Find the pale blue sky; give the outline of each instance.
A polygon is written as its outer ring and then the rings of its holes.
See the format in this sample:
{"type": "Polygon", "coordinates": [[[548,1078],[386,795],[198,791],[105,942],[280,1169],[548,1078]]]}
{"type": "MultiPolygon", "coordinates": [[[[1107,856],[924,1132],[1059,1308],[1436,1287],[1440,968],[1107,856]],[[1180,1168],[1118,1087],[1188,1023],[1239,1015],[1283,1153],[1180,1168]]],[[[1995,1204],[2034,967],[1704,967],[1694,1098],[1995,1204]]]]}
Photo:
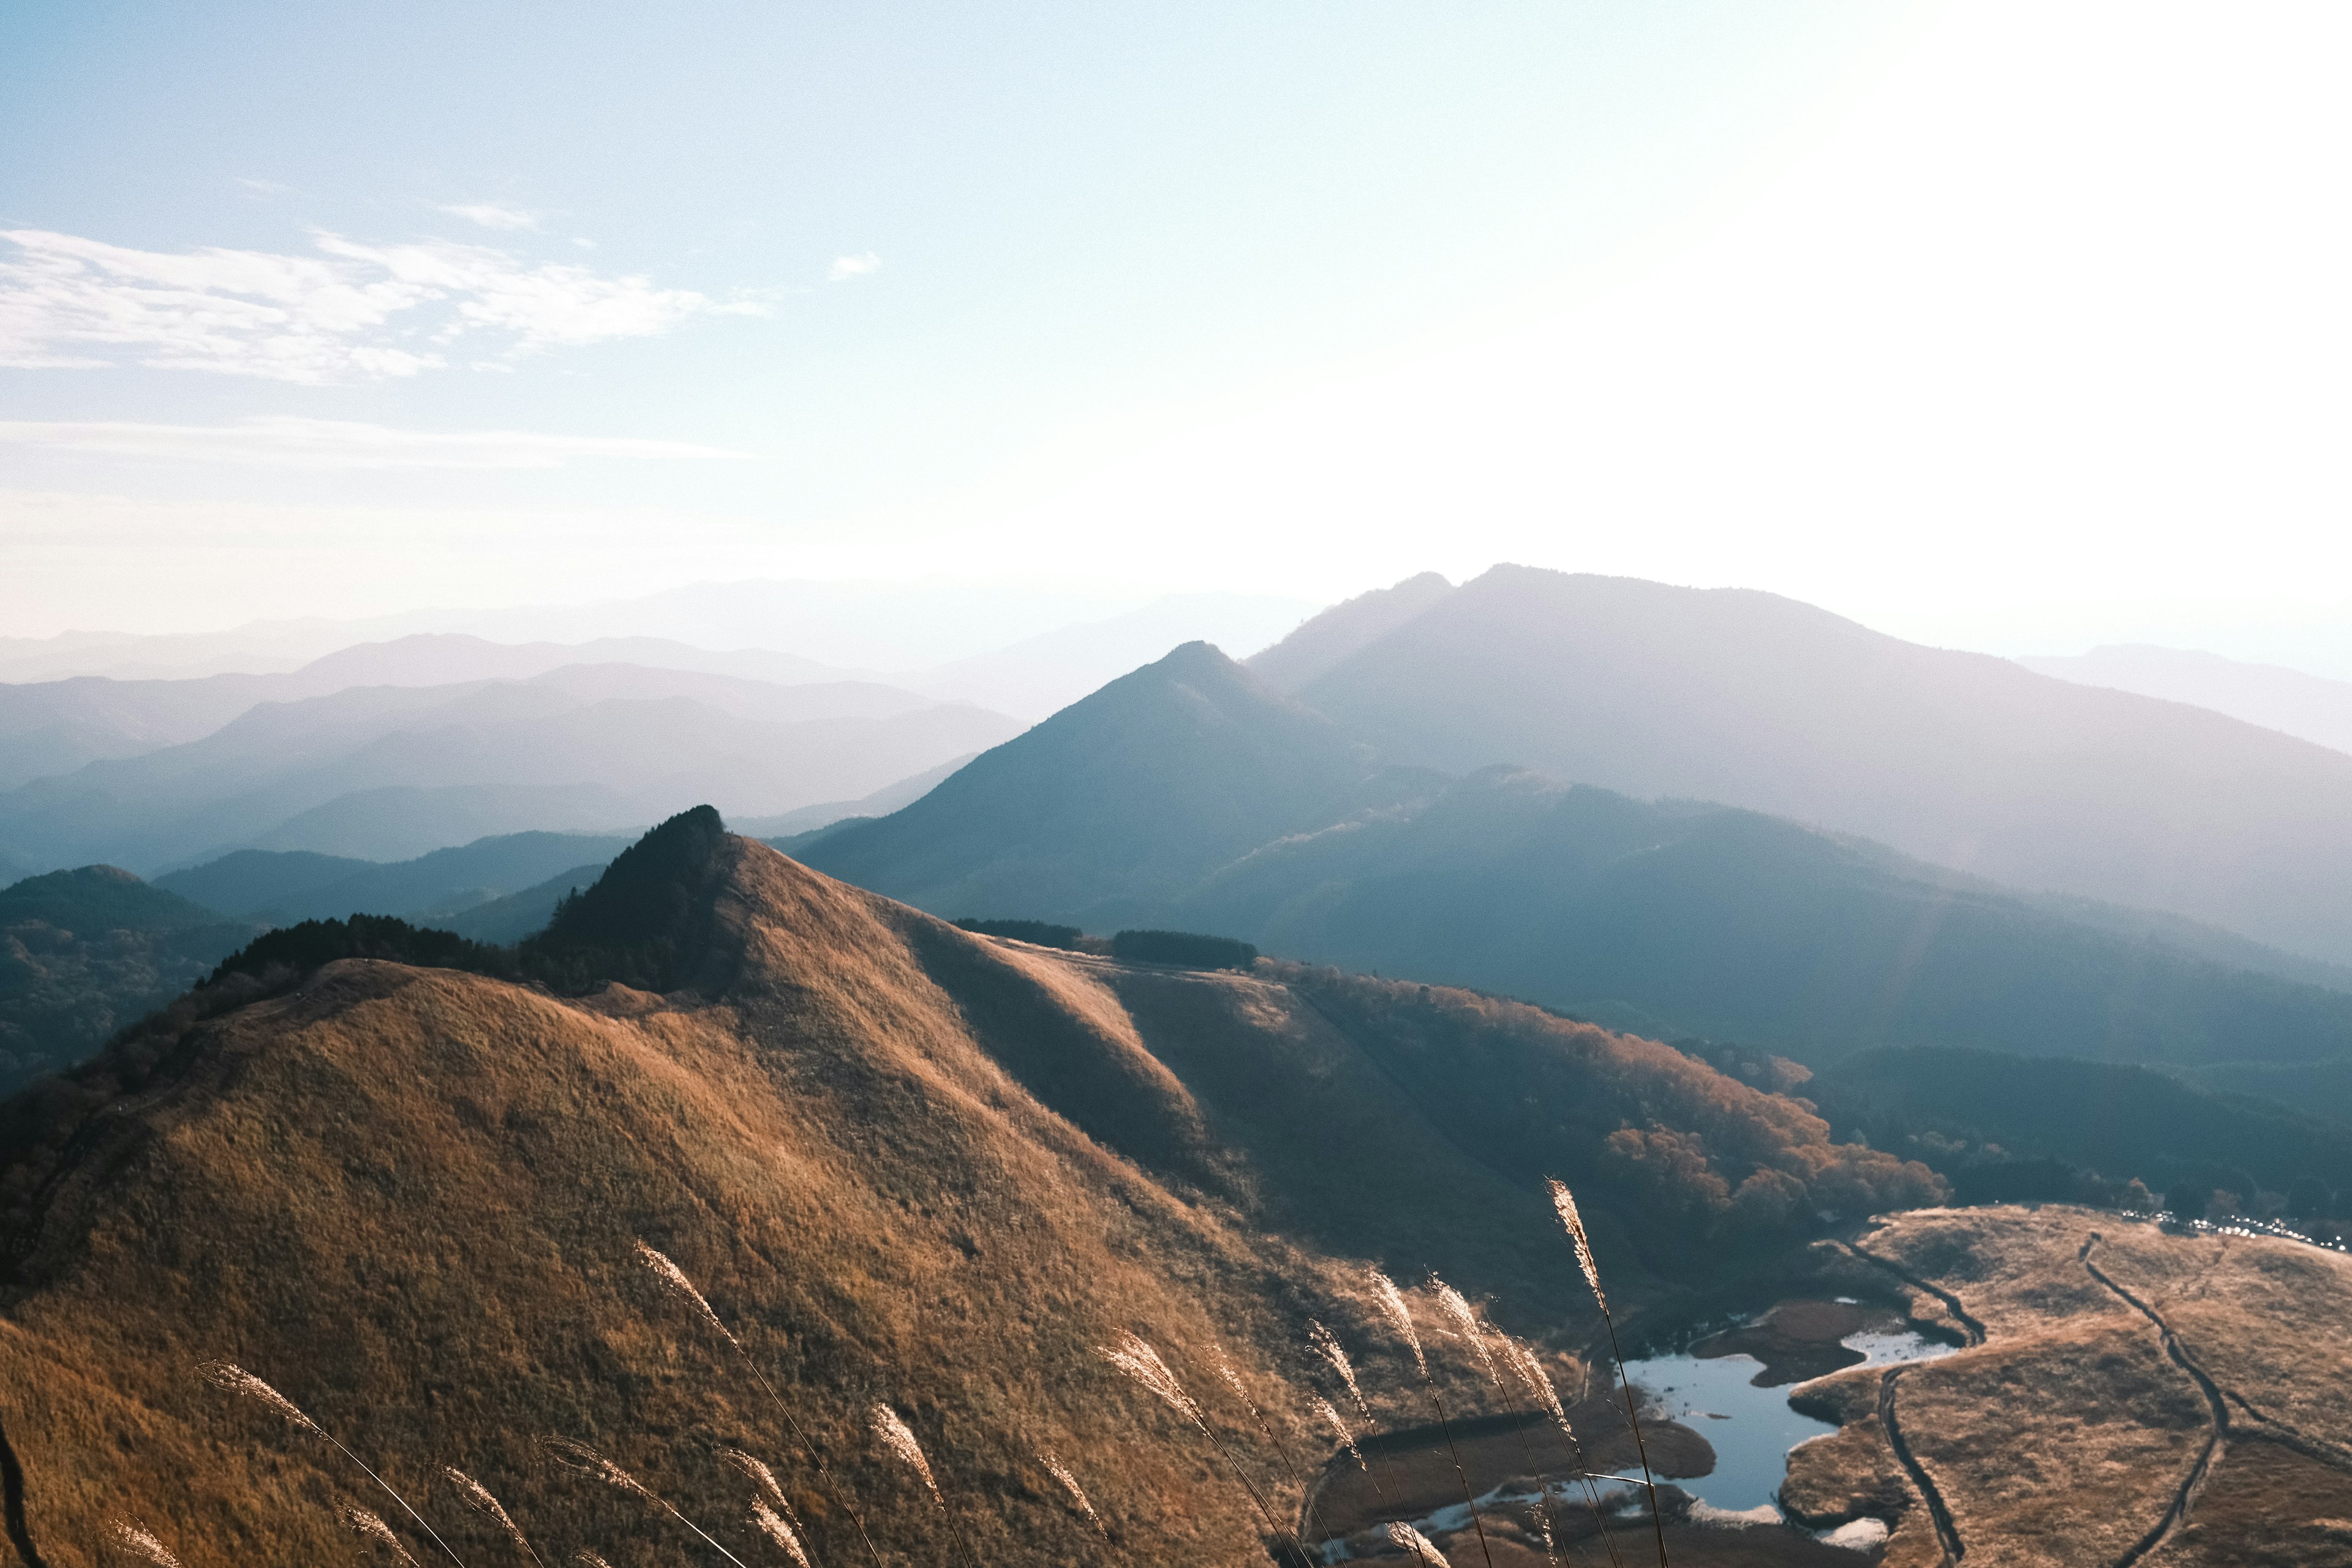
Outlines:
{"type": "MultiPolygon", "coordinates": [[[[1198,526],[1222,559],[1175,567],[1184,584],[1337,594],[1429,564],[1461,573],[1500,556],[1771,586],[1853,601],[1856,529],[1953,528],[1933,495],[1834,498],[1835,529],[1807,533],[1809,471],[1841,456],[1756,432],[1848,385],[1889,341],[1950,330],[1955,245],[1919,226],[1950,211],[2003,258],[2042,251],[2047,275],[2002,279],[2005,301],[2092,289],[2150,211],[2247,188],[2243,160],[2299,138],[2305,182],[2341,162],[2340,122],[2238,124],[2209,168],[2085,233],[2063,192],[2091,208],[2180,162],[2161,124],[2181,68],[2210,68],[2226,105],[2288,100],[2343,41],[2310,11],[2201,38],[2188,9],[1951,8],[1857,4],[792,7],[102,5],[0,7],[0,542],[19,571],[0,608],[12,631],[584,596],[702,577],[1002,570],[1154,580],[1171,568],[1152,541],[1198,526]],[[1760,555],[1726,503],[1755,491],[1786,546],[1760,555]],[[1790,466],[1694,489],[1689,473],[1755,462],[1759,440],[1790,466]],[[1817,339],[1846,363],[1767,393],[1817,339]],[[1645,440],[1674,484],[1603,469],[1645,440]],[[1642,429],[1581,454],[1572,436],[1633,411],[1642,429]],[[1865,296],[1836,269],[1879,245],[1865,296]]],[[[2262,262],[2198,247],[2197,272],[2231,300],[2200,303],[2166,279],[2172,310],[2219,319],[2262,262]]],[[[2031,429],[1994,437],[2011,489],[2074,489],[2031,429]]],[[[1945,385],[1980,334],[1928,343],[1909,374],[1945,385]]],[[[2304,290],[2341,238],[2334,216],[2278,287],[2304,290]]],[[[2258,249],[2278,209],[2217,214],[2258,249]]],[[[1887,604],[1935,567],[1890,560],[1887,604]]],[[[1909,473],[1951,458],[1906,451],[1909,473]]]]}

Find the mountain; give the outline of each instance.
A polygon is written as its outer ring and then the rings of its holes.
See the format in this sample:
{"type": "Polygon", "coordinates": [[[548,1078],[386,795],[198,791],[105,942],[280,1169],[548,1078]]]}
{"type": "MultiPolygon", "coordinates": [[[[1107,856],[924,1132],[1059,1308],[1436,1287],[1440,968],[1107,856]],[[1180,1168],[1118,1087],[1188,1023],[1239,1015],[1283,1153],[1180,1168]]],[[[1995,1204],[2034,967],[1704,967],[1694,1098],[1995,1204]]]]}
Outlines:
{"type": "Polygon", "coordinates": [[[2140,645],[2114,645],[2075,656],[2027,656],[2016,660],[2027,668],[2058,679],[2203,708],[2342,752],[2352,752],[2352,682],[2327,679],[2282,666],[2239,661],[2210,653],[2140,645]]]}
{"type": "Polygon", "coordinates": [[[2236,1192],[2248,1206],[2263,1192],[2292,1197],[2300,1184],[2325,1206],[2293,1215],[2300,1221],[2327,1214],[2352,1218],[2352,1124],[2236,1096],[2208,1092],[2148,1068],[1963,1049],[1902,1047],[1857,1052],[1812,1078],[1802,1089],[1842,1132],[1928,1163],[1953,1180],[1962,1201],[2080,1200],[2084,1172],[2136,1175],[2159,1195],[2196,1182],[2236,1192]]]}
{"type": "MultiPolygon", "coordinates": [[[[1790,599],[1744,590],[1706,590],[1503,565],[1460,587],[1289,692],[1396,762],[1464,773],[1496,763],[1519,764],[1644,798],[1704,798],[1863,836],[1921,858],[2012,885],[2170,911],[2331,963],[2352,963],[2352,757],[2189,706],[2056,680],[2003,659],[1910,645],[1790,599]]],[[[1279,671],[1279,648],[1260,657],[1279,671]]]]}
{"type": "Polygon", "coordinates": [[[38,1073],[59,1070],[89,1056],[117,1029],[173,999],[253,935],[253,924],[227,919],[112,867],[94,866],[22,879],[0,891],[0,1093],[38,1073]]]}
{"type": "Polygon", "coordinates": [[[1646,802],[1517,768],[1492,767],[1461,779],[1392,767],[1213,650],[1195,646],[1128,677],[982,757],[900,813],[797,840],[793,851],[819,868],[943,915],[1045,919],[1090,929],[1155,925],[1233,935],[1289,958],[1514,995],[1650,1036],[1736,1041],[1818,1065],[1871,1045],[1944,1046],[2166,1063],[2352,1060],[2352,991],[2339,973],[2175,919],[2105,910],[2095,921],[1869,843],[1757,813],[1690,802],[1646,802]]]}
{"type": "Polygon", "coordinates": [[[777,812],[814,802],[858,796],[1018,731],[1003,717],[866,682],[778,686],[705,674],[622,666],[570,666],[530,679],[430,687],[362,687],[298,701],[262,703],[201,740],[35,782],[0,795],[0,843],[35,862],[102,858],[144,869],[187,864],[246,845],[393,859],[520,828],[603,830],[662,815],[688,798],[712,798],[746,812],[777,812]]]}
{"type": "Polygon", "coordinates": [[[631,842],[625,837],[526,831],[485,838],[387,865],[299,851],[245,850],[160,877],[154,886],[240,920],[282,925],[308,919],[333,919],[358,912],[399,916],[433,923],[592,863],[598,871],[631,842]]]}
{"type": "Polygon", "coordinates": [[[1437,573],[1423,573],[1385,589],[1374,590],[1329,607],[1247,660],[1259,676],[1278,689],[1295,690],[1333,668],[1371,643],[1402,626],[1454,592],[1454,584],[1437,573]]]}
{"type": "MultiPolygon", "coordinates": [[[[1433,1266],[1529,1336],[1574,1398],[1592,1317],[1539,1183],[1547,1171],[1580,1184],[1622,1313],[1665,1289],[1649,1268],[1701,1276],[1805,1233],[1816,1206],[1902,1206],[1941,1192],[1922,1168],[1824,1139],[1818,1118],[1664,1048],[1464,994],[1276,967],[1249,976],[1134,966],[972,936],[723,834],[707,810],[670,821],[621,858],[538,944],[498,961],[557,979],[551,988],[374,959],[241,964],[72,1077],[0,1107],[0,1377],[19,1551],[79,1564],[118,1517],[156,1531],[188,1565],[339,1560],[351,1550],[334,1505],[363,1501],[418,1555],[432,1549],[405,1515],[323,1442],[190,1372],[211,1356],[249,1367],[402,1491],[469,1561],[499,1561],[510,1546],[439,1479],[454,1464],[487,1484],[548,1562],[587,1549],[626,1568],[702,1549],[649,1499],[566,1467],[541,1438],[586,1441],[750,1562],[749,1488],[717,1450],[743,1447],[774,1466],[818,1562],[857,1558],[860,1527],[896,1562],[1255,1561],[1261,1525],[1193,1429],[1107,1366],[1097,1349],[1134,1330],[1161,1347],[1287,1519],[1299,1495],[1226,1388],[1244,1389],[1291,1452],[1346,1462],[1309,1423],[1308,1321],[1336,1329],[1401,1448],[1432,1438],[1360,1272],[1374,1258],[1410,1281],[1433,1266]],[[640,1237],[676,1258],[825,1462],[834,1489],[707,1321],[635,1258],[640,1237]],[[886,1404],[927,1452],[940,1502],[872,1432],[886,1404]],[[658,956],[666,993],[599,978],[658,956]],[[1091,1494],[1107,1545],[1049,1469],[1058,1462],[1091,1494]]],[[[1456,1415],[1506,1430],[1526,1424],[1427,1317],[1431,1352],[1456,1415]]],[[[1583,1406],[1596,1464],[1633,1461],[1599,1398],[1583,1406]]],[[[1661,1420],[1652,1441],[1704,1457],[1699,1436],[1661,1420]]]]}
{"type": "Polygon", "coordinates": [[[1174,594],[1116,617],[1068,626],[907,678],[911,686],[939,698],[962,700],[1032,721],[1044,719],[1118,677],[1187,642],[1202,641],[1246,654],[1269,646],[1291,632],[1318,607],[1306,601],[1269,595],[1174,594]]]}
{"type": "Polygon", "coordinates": [[[1120,679],[971,763],[908,807],[878,820],[851,822],[801,847],[810,865],[947,915],[1008,913],[1117,922],[1120,910],[1159,907],[1220,865],[1287,835],[1307,832],[1431,793],[1441,781],[1425,772],[1391,769],[1319,715],[1277,695],[1213,647],[1192,642],[1120,679]]]}
{"type": "Polygon", "coordinates": [[[599,860],[572,867],[532,886],[448,914],[428,917],[434,923],[472,942],[502,945],[512,944],[543,931],[564,901],[594,883],[607,864],[599,860]]]}

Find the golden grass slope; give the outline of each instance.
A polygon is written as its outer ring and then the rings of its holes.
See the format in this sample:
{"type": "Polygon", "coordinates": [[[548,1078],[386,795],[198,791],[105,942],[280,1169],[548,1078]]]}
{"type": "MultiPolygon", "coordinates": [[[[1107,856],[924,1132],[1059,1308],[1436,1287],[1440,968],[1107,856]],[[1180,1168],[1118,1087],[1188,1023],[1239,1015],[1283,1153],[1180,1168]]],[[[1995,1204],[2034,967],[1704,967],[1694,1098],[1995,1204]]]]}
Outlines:
{"type": "Polygon", "coordinates": [[[1937,1563],[1947,1555],[1918,1479],[1933,1489],[1969,1561],[2023,1564],[2336,1564],[2352,1561],[2352,1258],[2273,1238],[2179,1234],[2097,1211],[2048,1205],[2036,1209],[1922,1210],[1896,1216],[1861,1240],[1863,1253],[1953,1296],[1984,1331],[1983,1343],[1899,1372],[1890,1388],[1881,1369],[1853,1368],[1804,1386],[1797,1396],[1849,1424],[1792,1453],[1786,1499],[1794,1510],[1822,1521],[1869,1514],[1895,1522],[1887,1564],[1937,1563]],[[1892,1447],[1898,1436],[1917,1469],[1908,1474],[1892,1447]]]}
{"type": "MultiPolygon", "coordinates": [[[[469,1563],[523,1561],[506,1533],[438,1478],[451,1465],[489,1488],[549,1563],[585,1548],[619,1568],[717,1556],[645,1500],[549,1460],[541,1436],[590,1443],[746,1561],[782,1561],[749,1519],[755,1491],[720,1451],[738,1447],[774,1466],[819,1563],[861,1561],[857,1533],[721,1342],[636,1260],[640,1237],[677,1260],[776,1386],[861,1509],[886,1561],[950,1562],[962,1534],[982,1563],[1265,1561],[1251,1507],[1193,1434],[1105,1366],[1096,1349],[1131,1327],[1161,1348],[1269,1492],[1295,1502],[1280,1466],[1212,1369],[1220,1346],[1285,1445],[1316,1466],[1330,1449],[1306,1420],[1307,1321],[1329,1321],[1357,1352],[1376,1401],[1405,1397],[1388,1342],[1356,1300],[1363,1258],[1443,1270],[1529,1331],[1581,1342],[1574,1261],[1546,1226],[1541,1198],[1450,1137],[1339,1027],[1297,984],[1139,969],[977,938],[731,839],[702,994],[607,990],[571,1001],[478,976],[353,960],[328,966],[294,992],[197,1025],[154,1076],[92,1115],[53,1164],[7,1173],[27,1215],[11,1228],[0,1295],[0,1427],[24,1474],[24,1528],[49,1565],[96,1568],[117,1518],[150,1531],[186,1565],[348,1561],[347,1506],[382,1514],[421,1561],[432,1545],[320,1441],[202,1381],[198,1363],[225,1357],[266,1378],[404,1492],[469,1563]],[[877,1405],[902,1415],[939,1477],[941,1510],[871,1431],[877,1405]],[[1058,1455],[1100,1514],[1108,1545],[1044,1458],[1058,1455]]],[[[1590,1052],[1614,1037],[1549,1020],[1590,1052]]]]}

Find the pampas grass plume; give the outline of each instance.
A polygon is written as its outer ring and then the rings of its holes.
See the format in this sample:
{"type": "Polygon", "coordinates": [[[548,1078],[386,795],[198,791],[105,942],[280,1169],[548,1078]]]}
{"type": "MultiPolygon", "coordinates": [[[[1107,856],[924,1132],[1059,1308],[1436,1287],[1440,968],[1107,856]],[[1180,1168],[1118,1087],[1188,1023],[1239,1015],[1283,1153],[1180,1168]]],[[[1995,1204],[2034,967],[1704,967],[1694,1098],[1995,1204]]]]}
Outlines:
{"type": "Polygon", "coordinates": [[[347,1505],[341,1511],[344,1521],[353,1531],[373,1543],[391,1548],[402,1562],[414,1565],[414,1560],[402,1545],[388,1525],[381,1517],[363,1508],[347,1505]]]}
{"type": "Polygon", "coordinates": [[[661,1501],[625,1469],[583,1443],[556,1436],[543,1436],[539,1440],[540,1446],[560,1463],[646,1500],[657,1502],[661,1501]]]}
{"type": "Polygon", "coordinates": [[[893,1454],[915,1470],[938,1505],[944,1510],[946,1501],[916,1436],[895,1410],[886,1403],[877,1403],[873,1408],[871,1421],[875,1434],[893,1454]]]}
{"type": "Polygon", "coordinates": [[[1045,1468],[1071,1496],[1081,1513],[1105,1539],[1108,1540],[1108,1531],[1074,1473],[1050,1451],[1041,1451],[1038,1458],[1045,1468]]]}
{"type": "Polygon", "coordinates": [[[1313,1402],[1348,1451],[1366,1474],[1370,1475],[1370,1468],[1350,1429],[1343,1417],[1329,1401],[1318,1395],[1313,1402]]]}
{"type": "Polygon", "coordinates": [[[468,1506],[496,1521],[514,1543],[538,1563],[541,1561],[535,1550],[497,1498],[475,1479],[453,1467],[445,1466],[443,1472],[468,1506]]]}
{"type": "Polygon", "coordinates": [[[1134,1332],[1127,1330],[1115,1346],[1098,1347],[1098,1353],[1108,1363],[1150,1394],[1159,1398],[1207,1435],[1208,1429],[1200,1408],[1154,1348],[1134,1332]]]}
{"type": "Polygon", "coordinates": [[[1436,1296],[1442,1311],[1452,1325],[1454,1332],[1469,1345],[1493,1384],[1500,1389],[1503,1381],[1486,1343],[1486,1334],[1466,1298],[1457,1289],[1444,1282],[1433,1271],[1429,1277],[1429,1286],[1436,1296]]]}
{"type": "Polygon", "coordinates": [[[813,1568],[810,1560],[792,1525],[763,1501],[754,1500],[749,1514],[754,1525],[787,1553],[800,1568],[813,1568]]]}
{"type": "Polygon", "coordinates": [[[733,1345],[735,1341],[707,1300],[686,1274],[672,1259],[640,1238],[635,1243],[639,1258],[663,1285],[687,1299],[708,1323],[733,1345]]]}
{"type": "Polygon", "coordinates": [[[1452,1568],[1448,1561],[1428,1539],[1411,1524],[1402,1522],[1391,1522],[1386,1527],[1386,1533],[1392,1543],[1411,1552],[1433,1568],[1452,1568]]]}
{"type": "Polygon", "coordinates": [[[108,1532],[117,1547],[142,1558],[158,1568],[182,1568],[180,1562],[152,1533],[135,1522],[119,1517],[109,1521],[108,1532]]]}
{"type": "Polygon", "coordinates": [[[1310,1347],[1330,1365],[1346,1387],[1351,1399],[1367,1426],[1372,1425],[1372,1416],[1349,1358],[1332,1332],[1319,1321],[1311,1320],[1308,1339],[1310,1347]]]}
{"type": "Polygon", "coordinates": [[[1549,1179],[1548,1184],[1554,1207],[1571,1241],[1580,1268],[1602,1310],[1607,1312],[1607,1303],[1585,1226],[1570,1190],[1559,1179],[1549,1179]]]}
{"type": "Polygon", "coordinates": [[[1391,1328],[1409,1346],[1420,1374],[1426,1380],[1429,1376],[1427,1362],[1408,1306],[1397,1286],[1380,1268],[1368,1269],[1368,1282],[1373,1293],[1376,1305],[1391,1328]]]}
{"type": "Polygon", "coordinates": [[[266,1381],[226,1360],[203,1363],[198,1371],[215,1386],[259,1402],[289,1422],[321,1438],[327,1435],[314,1421],[266,1381]]]}

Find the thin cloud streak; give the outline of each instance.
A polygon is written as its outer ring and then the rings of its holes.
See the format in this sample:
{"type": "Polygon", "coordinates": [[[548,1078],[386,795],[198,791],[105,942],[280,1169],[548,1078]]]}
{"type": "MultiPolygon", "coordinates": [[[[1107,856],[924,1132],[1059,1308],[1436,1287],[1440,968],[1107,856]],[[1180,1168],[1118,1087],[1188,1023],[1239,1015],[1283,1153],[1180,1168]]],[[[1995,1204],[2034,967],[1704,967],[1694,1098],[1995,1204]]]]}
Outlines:
{"type": "Polygon", "coordinates": [[[877,253],[869,251],[856,256],[845,255],[835,258],[828,269],[828,280],[837,282],[848,280],[872,274],[881,267],[881,259],[877,253]]]}
{"type": "Polygon", "coordinates": [[[501,250],[441,240],[375,246],[319,232],[315,257],[211,248],[175,254],[142,251],[44,230],[0,231],[16,254],[0,253],[0,365],[19,368],[98,368],[127,363],[315,384],[407,377],[448,365],[447,348],[476,334],[499,339],[489,363],[553,348],[658,335],[698,315],[767,313],[767,304],[754,300],[718,300],[690,290],[658,288],[643,276],[605,277],[579,265],[533,265],[501,250]]]}
{"type": "Polygon", "coordinates": [[[488,203],[438,205],[435,210],[466,219],[482,227],[508,232],[534,230],[539,227],[539,217],[530,213],[488,203]]]}
{"type": "Polygon", "coordinates": [[[84,456],[124,457],[270,468],[338,470],[420,468],[466,469],[551,469],[582,458],[645,460],[747,460],[751,454],[689,443],[637,438],[580,437],[508,431],[411,432],[367,423],[295,417],[259,417],[219,426],[134,423],[0,421],[0,444],[84,456]]]}

